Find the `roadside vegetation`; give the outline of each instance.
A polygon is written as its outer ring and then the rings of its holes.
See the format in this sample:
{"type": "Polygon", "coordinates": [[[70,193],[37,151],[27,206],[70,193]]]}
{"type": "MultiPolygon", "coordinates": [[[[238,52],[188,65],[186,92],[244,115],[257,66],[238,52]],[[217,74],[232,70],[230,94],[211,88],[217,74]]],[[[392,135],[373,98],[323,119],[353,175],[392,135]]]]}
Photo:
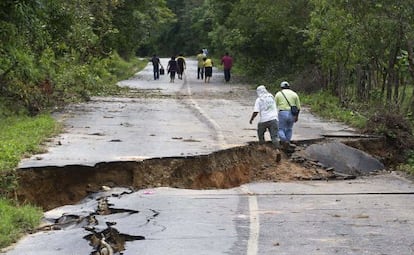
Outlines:
{"type": "MultiPolygon", "coordinates": [[[[39,224],[42,216],[42,209],[32,205],[16,200],[14,195],[15,191],[18,187],[18,180],[15,174],[15,169],[22,158],[27,157],[34,154],[43,152],[44,149],[43,144],[51,137],[59,133],[62,128],[58,122],[51,116],[50,112],[58,107],[70,102],[86,100],[85,95],[79,94],[72,94],[72,97],[62,98],[56,101],[54,105],[46,106],[42,112],[33,116],[24,108],[18,107],[8,107],[6,104],[0,105],[0,112],[4,114],[0,116],[0,248],[6,247],[17,240],[24,233],[30,231],[39,224]]],[[[100,90],[90,90],[88,95],[97,95],[122,94],[124,89],[116,86],[116,81],[128,78],[148,64],[147,60],[134,59],[127,62],[119,58],[112,64],[111,75],[108,80],[103,80],[104,86],[99,86],[100,90]]]]}
{"type": "Polygon", "coordinates": [[[302,0],[259,1],[193,0],[115,1],[111,0],[91,1],[41,0],[37,1],[3,0],[0,4],[0,29],[2,33],[0,46],[0,247],[7,246],[17,238],[20,233],[34,227],[41,217],[38,208],[20,204],[14,197],[14,191],[19,184],[13,172],[21,158],[40,151],[45,140],[59,131],[59,126],[49,114],[68,103],[89,100],[90,96],[122,94],[124,90],[116,86],[116,82],[129,77],[148,63],[148,57],[155,53],[167,57],[179,53],[192,57],[202,48],[207,48],[218,67],[220,57],[228,51],[235,61],[234,71],[242,74],[243,78],[253,84],[264,83],[275,93],[281,80],[288,80],[301,96],[303,103],[311,107],[312,111],[325,118],[339,120],[359,129],[385,137],[393,168],[414,173],[414,141],[413,137],[414,107],[414,0],[393,2],[385,0],[371,1],[344,0],[334,1],[302,0]]]}
{"type": "Polygon", "coordinates": [[[414,175],[414,150],[409,150],[408,153],[408,158],[405,163],[398,165],[397,170],[406,172],[412,175],[414,175]]]}
{"type": "MultiPolygon", "coordinates": [[[[6,247],[17,240],[24,233],[30,231],[39,224],[42,216],[42,209],[32,205],[23,203],[15,199],[15,191],[18,187],[18,180],[15,174],[15,169],[22,158],[27,157],[34,154],[43,152],[44,148],[43,146],[47,139],[59,133],[62,128],[58,122],[51,116],[50,111],[63,105],[61,101],[53,107],[45,108],[42,112],[33,116],[23,108],[18,107],[12,108],[4,105],[0,106],[0,110],[3,114],[0,118],[0,248],[6,247]]],[[[116,86],[116,81],[128,78],[147,65],[148,61],[135,59],[128,62],[118,59],[117,66],[113,65],[113,77],[104,82],[107,84],[98,91],[90,91],[90,95],[106,95],[123,93],[123,89],[116,86]]],[[[65,99],[65,104],[71,102],[85,100],[82,95],[65,99]]]]}
{"type": "MultiPolygon", "coordinates": [[[[120,14],[108,12],[117,6],[115,2],[105,5],[100,3],[87,5],[80,1],[46,1],[1,1],[0,6],[0,27],[3,36],[0,45],[0,214],[0,249],[16,241],[25,232],[29,231],[39,224],[42,214],[41,208],[17,200],[15,194],[19,184],[14,170],[22,158],[41,152],[45,148],[41,147],[47,139],[60,131],[60,125],[49,114],[68,103],[89,100],[90,96],[123,93],[121,88],[116,86],[117,81],[130,77],[148,63],[147,59],[139,60],[133,52],[135,48],[128,45],[114,43],[115,38],[111,36],[117,26],[127,27],[122,24],[115,25],[107,21],[120,14]],[[112,45],[116,45],[116,51],[112,45]]],[[[134,35],[129,30],[128,35],[134,35]]],[[[142,11],[151,11],[147,8],[142,11]]]]}
{"type": "Polygon", "coordinates": [[[22,233],[30,231],[34,229],[39,224],[39,220],[43,213],[41,208],[31,206],[27,205],[17,205],[14,201],[6,199],[0,198],[0,247],[5,247],[9,245],[20,237],[22,233]]]}
{"type": "Polygon", "coordinates": [[[18,186],[18,182],[14,170],[20,161],[22,157],[28,156],[33,153],[38,153],[42,151],[42,144],[45,139],[55,134],[59,131],[59,126],[51,116],[47,114],[43,114],[33,117],[32,117],[23,114],[0,118],[0,248],[7,246],[18,239],[22,233],[29,231],[38,225],[42,214],[41,208],[27,204],[22,204],[14,198],[14,192],[18,186]]]}
{"type": "Polygon", "coordinates": [[[365,128],[367,123],[367,118],[366,116],[370,113],[366,112],[358,111],[357,105],[354,109],[346,107],[341,107],[341,103],[339,99],[331,94],[323,91],[314,93],[301,95],[301,99],[303,104],[308,105],[311,109],[311,111],[324,118],[339,121],[347,124],[348,125],[361,130],[365,128]]]}
{"type": "Polygon", "coordinates": [[[23,156],[42,152],[41,144],[45,138],[54,135],[58,131],[56,122],[47,114],[43,114],[35,117],[21,116],[17,116],[2,118],[0,125],[0,171],[3,172],[15,168],[23,156]]]}

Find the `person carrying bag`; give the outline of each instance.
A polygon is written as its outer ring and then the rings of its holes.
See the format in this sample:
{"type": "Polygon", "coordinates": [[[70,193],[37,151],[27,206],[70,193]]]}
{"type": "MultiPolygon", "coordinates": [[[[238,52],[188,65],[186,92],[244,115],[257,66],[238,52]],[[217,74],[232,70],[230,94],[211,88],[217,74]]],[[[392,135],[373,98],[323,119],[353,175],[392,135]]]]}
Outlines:
{"type": "Polygon", "coordinates": [[[286,80],[280,83],[281,90],[275,94],[275,99],[276,105],[279,111],[278,116],[279,122],[279,126],[278,133],[281,145],[284,150],[291,152],[292,148],[291,144],[290,144],[293,133],[293,127],[294,123],[298,121],[298,118],[301,106],[299,97],[296,92],[290,89],[290,85],[286,80]]]}
{"type": "Polygon", "coordinates": [[[298,117],[300,111],[298,107],[295,105],[291,105],[289,101],[286,97],[284,93],[283,92],[282,90],[281,93],[283,95],[290,107],[291,114],[296,118],[295,122],[297,121],[297,117],[298,117]]]}

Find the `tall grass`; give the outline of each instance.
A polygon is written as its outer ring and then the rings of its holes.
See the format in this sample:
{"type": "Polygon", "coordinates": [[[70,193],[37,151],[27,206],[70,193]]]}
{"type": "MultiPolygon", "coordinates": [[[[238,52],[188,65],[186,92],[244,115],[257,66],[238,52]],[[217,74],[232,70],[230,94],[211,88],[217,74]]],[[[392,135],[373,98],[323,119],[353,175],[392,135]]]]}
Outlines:
{"type": "Polygon", "coordinates": [[[347,124],[353,127],[361,129],[365,127],[367,122],[367,118],[361,113],[357,111],[342,107],[339,98],[331,95],[330,93],[321,91],[317,93],[307,94],[300,95],[301,101],[304,105],[309,105],[312,111],[323,118],[336,120],[347,124]]]}
{"type": "Polygon", "coordinates": [[[58,131],[58,125],[54,119],[48,114],[43,114],[35,117],[22,116],[4,117],[0,119],[0,171],[10,170],[15,168],[23,157],[30,154],[41,152],[42,148],[41,145],[45,138],[46,137],[50,137],[58,131]]]}
{"type": "Polygon", "coordinates": [[[412,175],[414,175],[414,150],[409,150],[407,153],[408,157],[407,161],[404,163],[397,166],[397,170],[404,171],[412,175]]]}
{"type": "Polygon", "coordinates": [[[48,114],[43,114],[35,117],[29,117],[25,115],[21,115],[9,117],[4,117],[0,118],[0,248],[6,247],[17,240],[21,235],[39,224],[43,212],[40,208],[29,205],[20,205],[15,201],[7,199],[17,187],[18,183],[14,171],[22,157],[42,151],[42,144],[45,139],[52,136],[59,130],[57,122],[48,114]]]}
{"type": "MultiPolygon", "coordinates": [[[[44,140],[58,133],[61,127],[47,112],[33,117],[27,116],[23,106],[18,107],[18,103],[0,97],[0,248],[4,248],[17,240],[21,235],[39,224],[42,213],[40,208],[29,205],[20,205],[16,201],[9,199],[19,184],[14,171],[23,157],[29,156],[43,151],[42,145],[44,140]]],[[[119,93],[122,89],[116,86],[116,81],[128,78],[147,65],[148,60],[136,59],[126,62],[115,53],[111,58],[98,62],[91,63],[83,66],[64,66],[65,71],[55,77],[56,89],[62,92],[59,96],[59,101],[63,98],[65,102],[78,101],[79,95],[107,95],[119,93]]]]}
{"type": "Polygon", "coordinates": [[[17,207],[9,200],[4,199],[0,198],[0,248],[5,247],[16,241],[23,233],[31,230],[39,224],[42,214],[42,210],[39,208],[27,205],[17,207]]]}

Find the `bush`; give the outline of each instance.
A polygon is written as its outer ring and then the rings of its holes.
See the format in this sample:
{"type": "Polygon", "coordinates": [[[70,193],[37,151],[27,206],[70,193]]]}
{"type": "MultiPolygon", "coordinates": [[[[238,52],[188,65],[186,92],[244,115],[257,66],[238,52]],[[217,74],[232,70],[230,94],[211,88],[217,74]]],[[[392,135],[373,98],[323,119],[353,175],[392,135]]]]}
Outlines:
{"type": "Polygon", "coordinates": [[[312,111],[316,113],[320,116],[327,119],[332,119],[343,122],[355,128],[361,129],[365,128],[367,122],[367,118],[365,117],[365,113],[361,113],[355,110],[343,107],[342,104],[338,98],[325,91],[318,91],[320,92],[309,94],[304,94],[300,95],[303,104],[307,104],[311,107],[312,111]]]}
{"type": "MultiPolygon", "coordinates": [[[[409,120],[402,115],[395,112],[389,112],[383,111],[383,112],[375,114],[368,120],[365,131],[371,133],[379,134],[385,137],[386,141],[387,149],[389,150],[390,158],[394,159],[392,163],[397,164],[405,161],[409,158],[413,156],[412,152],[412,148],[414,148],[414,138],[412,134],[412,126],[409,120]]],[[[409,166],[412,163],[408,162],[409,166]]]]}
{"type": "Polygon", "coordinates": [[[42,209],[28,205],[18,206],[14,204],[9,200],[4,199],[0,197],[0,248],[5,247],[16,241],[22,234],[31,230],[38,225],[42,216],[42,209]]]}
{"type": "Polygon", "coordinates": [[[414,175],[414,150],[409,150],[406,154],[407,158],[406,162],[397,166],[397,170],[406,172],[412,175],[414,175]]]}
{"type": "Polygon", "coordinates": [[[40,145],[44,139],[56,133],[58,129],[58,125],[52,117],[46,114],[35,117],[21,116],[2,118],[0,122],[0,171],[11,170],[16,167],[24,155],[40,152],[41,148],[40,145]]]}

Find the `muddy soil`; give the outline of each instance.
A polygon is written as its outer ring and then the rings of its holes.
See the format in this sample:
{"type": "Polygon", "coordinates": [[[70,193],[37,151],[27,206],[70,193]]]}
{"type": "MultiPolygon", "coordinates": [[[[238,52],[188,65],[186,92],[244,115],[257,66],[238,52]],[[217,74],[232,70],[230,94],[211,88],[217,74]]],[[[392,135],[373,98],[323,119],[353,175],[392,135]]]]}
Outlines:
{"type": "MultiPolygon", "coordinates": [[[[276,182],[281,181],[335,179],[344,177],[336,175],[334,171],[314,162],[304,159],[298,154],[288,154],[275,150],[270,143],[264,144],[253,143],[248,145],[215,152],[209,155],[203,155],[191,157],[157,158],[140,161],[114,162],[100,163],[92,167],[88,166],[73,165],[61,167],[51,167],[20,169],[18,173],[20,185],[17,196],[22,200],[37,204],[47,210],[63,205],[76,203],[91,193],[99,191],[104,187],[128,187],[136,190],[145,188],[166,186],[179,188],[198,189],[221,189],[234,187],[251,182],[271,181],[276,182]],[[281,160],[277,162],[278,154],[282,155],[281,160]]],[[[300,151],[299,145],[296,151],[300,151]]]]}

